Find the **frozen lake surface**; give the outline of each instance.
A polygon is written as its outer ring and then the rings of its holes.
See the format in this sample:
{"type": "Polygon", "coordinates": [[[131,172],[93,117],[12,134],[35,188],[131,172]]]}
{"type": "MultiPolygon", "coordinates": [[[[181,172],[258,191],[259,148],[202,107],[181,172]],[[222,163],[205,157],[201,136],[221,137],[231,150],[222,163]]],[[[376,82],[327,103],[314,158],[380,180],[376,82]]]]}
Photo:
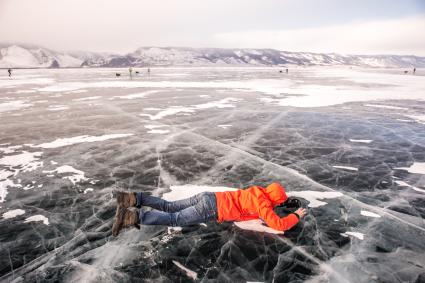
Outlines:
{"type": "Polygon", "coordinates": [[[276,68],[153,68],[149,77],[144,68],[130,80],[126,69],[14,70],[11,80],[3,73],[0,80],[0,282],[144,282],[148,280],[167,282],[193,281],[216,282],[425,282],[425,81],[424,70],[418,70],[415,76],[402,74],[401,70],[374,70],[323,67],[290,69],[289,74],[282,73],[276,68]],[[275,181],[281,182],[292,196],[300,197],[309,211],[307,217],[292,230],[282,234],[262,225],[260,221],[202,225],[180,229],[144,226],[141,230],[128,230],[115,239],[110,235],[115,209],[115,200],[110,197],[114,186],[176,199],[200,192],[270,184],[275,181]]]}

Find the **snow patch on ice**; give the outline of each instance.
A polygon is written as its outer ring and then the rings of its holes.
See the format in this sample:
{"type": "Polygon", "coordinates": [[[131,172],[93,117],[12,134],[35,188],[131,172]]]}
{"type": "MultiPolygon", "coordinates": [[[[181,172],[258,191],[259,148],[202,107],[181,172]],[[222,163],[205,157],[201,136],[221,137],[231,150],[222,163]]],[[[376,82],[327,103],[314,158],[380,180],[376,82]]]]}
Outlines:
{"type": "Polygon", "coordinates": [[[359,143],[370,143],[374,140],[360,139],[349,139],[350,142],[359,143]]]}
{"type": "Polygon", "coordinates": [[[77,99],[73,99],[73,101],[83,101],[94,100],[102,98],[101,96],[92,96],[90,97],[86,97],[77,99]]]}
{"type": "Polygon", "coordinates": [[[360,214],[364,216],[378,218],[382,217],[380,215],[366,210],[361,210],[360,214]]]}
{"type": "Polygon", "coordinates": [[[202,104],[187,106],[172,106],[161,111],[154,115],[150,114],[138,114],[141,116],[146,116],[150,118],[152,120],[156,120],[164,118],[164,117],[174,115],[180,113],[193,113],[197,110],[199,109],[218,108],[222,109],[223,108],[232,108],[237,107],[230,102],[234,102],[239,101],[239,99],[237,99],[229,97],[218,101],[214,101],[202,104]]]}
{"type": "Polygon", "coordinates": [[[43,171],[43,173],[47,173],[47,174],[51,173],[64,174],[72,174],[69,176],[64,176],[63,179],[67,179],[73,183],[73,185],[74,185],[79,182],[88,180],[89,179],[85,177],[85,173],[83,171],[76,169],[71,166],[67,165],[64,165],[59,167],[54,170],[48,171],[43,171]]]}
{"type": "Polygon", "coordinates": [[[359,232],[344,232],[346,233],[341,233],[339,234],[345,237],[352,236],[357,238],[361,240],[364,240],[364,234],[359,232]]]}
{"type": "Polygon", "coordinates": [[[43,143],[38,145],[33,146],[35,147],[46,148],[46,149],[63,147],[81,143],[90,142],[94,142],[103,141],[111,139],[121,138],[131,136],[134,134],[108,134],[110,135],[95,136],[91,136],[85,135],[68,138],[64,138],[56,139],[55,141],[47,143],[43,143]]]}
{"type": "Polygon", "coordinates": [[[165,134],[171,132],[168,130],[164,130],[158,129],[156,128],[166,127],[166,125],[145,125],[144,127],[148,129],[149,129],[148,133],[165,134]]]}
{"type": "Polygon", "coordinates": [[[224,124],[222,125],[218,125],[218,127],[225,129],[233,126],[229,124],[224,124]]]}
{"type": "Polygon", "coordinates": [[[6,166],[11,171],[15,172],[14,176],[20,172],[27,172],[36,170],[38,168],[43,166],[43,161],[38,161],[42,154],[42,152],[32,152],[22,151],[21,153],[13,155],[7,155],[0,159],[0,165],[6,166]]]}
{"type": "Polygon", "coordinates": [[[110,100],[118,98],[119,99],[132,99],[143,98],[148,95],[160,92],[157,90],[149,90],[151,91],[147,91],[139,93],[132,94],[120,96],[113,96],[110,100]]]}
{"type": "Polygon", "coordinates": [[[425,189],[423,189],[412,186],[405,182],[400,180],[395,180],[394,182],[398,185],[402,187],[408,187],[416,191],[420,192],[425,193],[425,189]]]}
{"type": "Polygon", "coordinates": [[[3,214],[3,217],[4,219],[8,219],[13,218],[17,216],[22,215],[25,213],[25,210],[19,209],[14,209],[16,210],[11,210],[6,212],[6,213],[3,214]]]}
{"type": "Polygon", "coordinates": [[[0,113],[3,112],[8,112],[23,109],[31,106],[34,105],[26,102],[27,101],[19,100],[15,100],[17,101],[12,101],[8,102],[0,103],[0,113]]]}
{"type": "Polygon", "coordinates": [[[195,281],[197,280],[197,273],[185,267],[181,264],[175,260],[172,260],[172,261],[174,264],[185,272],[187,276],[191,278],[195,281]]]}
{"type": "Polygon", "coordinates": [[[325,199],[329,199],[341,197],[343,196],[343,194],[339,192],[331,192],[311,191],[292,191],[287,193],[288,196],[297,197],[303,198],[309,201],[308,207],[317,207],[322,206],[328,204],[325,202],[319,200],[325,199]]]}
{"type": "Polygon", "coordinates": [[[67,110],[70,108],[66,105],[52,105],[48,107],[47,110],[50,111],[58,111],[67,110]]]}
{"type": "Polygon", "coordinates": [[[393,169],[397,169],[402,170],[406,170],[410,173],[417,174],[425,174],[425,162],[414,162],[412,166],[408,167],[398,167],[393,169]]]}
{"type": "Polygon", "coordinates": [[[425,124],[425,115],[405,115],[405,116],[410,118],[414,120],[416,122],[421,124],[425,124]]]}
{"type": "Polygon", "coordinates": [[[358,168],[347,166],[342,166],[334,165],[336,166],[331,166],[338,169],[341,169],[353,171],[358,171],[358,168]]]}
{"type": "Polygon", "coordinates": [[[35,216],[28,217],[24,222],[24,223],[33,222],[37,222],[42,221],[45,225],[49,225],[49,219],[46,217],[42,215],[33,215],[35,216]]]}
{"type": "Polygon", "coordinates": [[[408,108],[395,106],[386,105],[376,104],[365,104],[363,105],[368,107],[383,108],[388,109],[401,110],[408,110],[408,108]]]}

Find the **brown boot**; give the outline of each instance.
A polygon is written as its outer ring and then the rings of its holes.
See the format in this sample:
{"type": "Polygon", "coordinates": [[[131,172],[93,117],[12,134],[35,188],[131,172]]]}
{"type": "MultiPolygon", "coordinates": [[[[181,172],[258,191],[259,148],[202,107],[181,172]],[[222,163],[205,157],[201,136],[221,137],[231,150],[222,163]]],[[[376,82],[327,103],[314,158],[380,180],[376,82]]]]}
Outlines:
{"type": "Polygon", "coordinates": [[[116,191],[115,194],[117,201],[117,205],[124,208],[133,207],[135,207],[137,203],[136,194],[132,192],[130,192],[116,191]]]}
{"type": "Polygon", "coordinates": [[[138,214],[137,210],[134,210],[117,206],[117,210],[112,229],[112,234],[113,236],[117,236],[120,232],[122,229],[134,226],[138,229],[140,229],[140,227],[138,223],[138,214]]]}

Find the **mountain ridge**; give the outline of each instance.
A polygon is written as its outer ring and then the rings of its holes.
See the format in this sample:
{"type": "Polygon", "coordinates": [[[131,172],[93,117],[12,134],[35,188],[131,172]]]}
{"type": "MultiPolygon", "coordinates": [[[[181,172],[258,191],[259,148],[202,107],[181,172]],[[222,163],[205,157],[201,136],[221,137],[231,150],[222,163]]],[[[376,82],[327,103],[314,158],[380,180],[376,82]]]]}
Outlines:
{"type": "Polygon", "coordinates": [[[264,49],[246,48],[201,48],[179,47],[141,47],[132,52],[124,54],[103,52],[77,51],[57,51],[35,45],[23,44],[0,44],[0,68],[69,68],[92,67],[125,67],[184,66],[289,66],[297,65],[302,66],[352,66],[386,68],[402,68],[425,67],[425,57],[410,55],[345,55],[334,53],[294,52],[277,50],[268,48],[264,49]]]}

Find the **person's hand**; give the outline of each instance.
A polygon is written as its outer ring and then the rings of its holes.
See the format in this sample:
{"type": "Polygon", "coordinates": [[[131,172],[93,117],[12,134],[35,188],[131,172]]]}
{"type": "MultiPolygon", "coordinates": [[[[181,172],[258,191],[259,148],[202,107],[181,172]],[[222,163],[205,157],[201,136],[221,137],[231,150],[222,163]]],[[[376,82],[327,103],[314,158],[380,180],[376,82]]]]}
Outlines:
{"type": "Polygon", "coordinates": [[[298,209],[293,213],[296,213],[299,217],[300,219],[305,216],[305,215],[307,212],[308,211],[304,208],[300,208],[298,209]]]}

